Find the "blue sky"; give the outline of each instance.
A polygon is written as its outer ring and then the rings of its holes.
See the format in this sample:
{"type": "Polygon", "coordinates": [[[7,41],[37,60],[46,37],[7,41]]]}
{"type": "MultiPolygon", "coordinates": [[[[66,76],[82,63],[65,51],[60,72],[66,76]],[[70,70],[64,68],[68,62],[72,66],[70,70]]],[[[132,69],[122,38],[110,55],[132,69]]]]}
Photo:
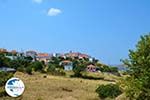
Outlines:
{"type": "Polygon", "coordinates": [[[90,55],[100,59],[101,62],[108,64],[120,64],[120,59],[128,57],[128,50],[133,49],[138,40],[140,36],[145,34],[150,31],[150,0],[0,0],[0,47],[3,48],[21,50],[36,50],[42,52],[62,52],[77,51],[90,54],[90,55]]]}

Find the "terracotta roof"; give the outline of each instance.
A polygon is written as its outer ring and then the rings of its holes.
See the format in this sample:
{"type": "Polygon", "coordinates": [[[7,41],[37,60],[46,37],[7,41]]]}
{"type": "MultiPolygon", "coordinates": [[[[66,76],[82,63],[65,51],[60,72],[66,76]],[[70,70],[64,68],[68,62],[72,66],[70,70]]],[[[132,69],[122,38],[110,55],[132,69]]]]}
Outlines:
{"type": "Polygon", "coordinates": [[[61,62],[63,63],[68,63],[72,62],[68,60],[64,60],[64,61],[61,62]]]}
{"type": "Polygon", "coordinates": [[[38,53],[37,56],[37,58],[50,58],[51,56],[47,53],[38,53]]]}
{"type": "Polygon", "coordinates": [[[74,57],[80,56],[79,55],[79,53],[69,53],[69,56],[74,57]]]}

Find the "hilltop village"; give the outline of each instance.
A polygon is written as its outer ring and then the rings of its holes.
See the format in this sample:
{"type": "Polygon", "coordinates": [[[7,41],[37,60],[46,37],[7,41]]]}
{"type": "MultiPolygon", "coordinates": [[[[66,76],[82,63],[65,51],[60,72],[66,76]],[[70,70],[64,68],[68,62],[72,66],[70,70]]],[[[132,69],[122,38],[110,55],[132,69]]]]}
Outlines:
{"type": "MultiPolygon", "coordinates": [[[[52,65],[53,63],[54,67],[63,69],[65,71],[71,71],[77,67],[77,66],[81,66],[83,71],[84,70],[90,72],[99,72],[103,71],[110,72],[116,72],[117,70],[117,68],[115,67],[110,67],[106,65],[101,63],[98,59],[95,58],[90,56],[90,55],[78,52],[74,52],[70,51],[69,53],[40,53],[33,50],[31,50],[24,52],[18,52],[15,50],[8,51],[7,49],[1,48],[0,50],[0,54],[1,54],[5,55],[3,56],[13,61],[20,60],[31,62],[33,63],[40,62],[45,66],[52,65]]],[[[19,68],[19,66],[15,67],[12,67],[15,65],[9,65],[9,67],[14,68],[19,68]]],[[[7,67],[8,65],[5,66],[1,65],[0,66],[3,67],[7,67]]]]}

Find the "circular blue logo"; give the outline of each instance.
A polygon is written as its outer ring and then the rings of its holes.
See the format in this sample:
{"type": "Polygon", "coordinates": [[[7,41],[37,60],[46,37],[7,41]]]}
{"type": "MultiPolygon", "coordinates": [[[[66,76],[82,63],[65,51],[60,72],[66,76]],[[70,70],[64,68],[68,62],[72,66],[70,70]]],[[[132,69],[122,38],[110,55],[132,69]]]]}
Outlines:
{"type": "Polygon", "coordinates": [[[22,82],[23,81],[18,78],[12,78],[8,80],[5,86],[5,89],[8,95],[12,97],[17,97],[22,95],[25,89],[24,83],[22,82]]]}

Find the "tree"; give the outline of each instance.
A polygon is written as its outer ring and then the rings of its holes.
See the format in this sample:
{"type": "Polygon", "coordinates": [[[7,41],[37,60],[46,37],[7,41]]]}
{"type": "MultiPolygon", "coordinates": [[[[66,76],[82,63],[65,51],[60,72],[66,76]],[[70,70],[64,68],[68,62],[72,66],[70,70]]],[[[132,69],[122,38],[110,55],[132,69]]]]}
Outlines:
{"type": "Polygon", "coordinates": [[[61,69],[59,68],[56,68],[56,66],[52,64],[49,64],[48,67],[47,72],[48,72],[53,75],[64,76],[67,74],[61,69]]]}
{"type": "Polygon", "coordinates": [[[76,77],[82,77],[82,73],[81,72],[85,70],[86,66],[82,64],[80,64],[76,66],[75,67],[73,70],[75,78],[76,77]]]}
{"type": "Polygon", "coordinates": [[[33,58],[30,56],[28,56],[26,57],[23,58],[27,60],[30,62],[32,62],[33,58]]]}
{"type": "Polygon", "coordinates": [[[10,64],[11,66],[10,67],[17,69],[23,65],[20,63],[20,60],[11,60],[10,64]]]}
{"type": "Polygon", "coordinates": [[[129,58],[124,60],[123,59],[124,64],[125,64],[129,67],[130,75],[125,81],[126,86],[125,90],[128,97],[133,100],[133,99],[140,100],[149,100],[150,96],[150,34],[142,36],[141,37],[141,38],[139,42],[137,43],[136,48],[135,50],[129,50],[129,58]]]}
{"type": "Polygon", "coordinates": [[[0,54],[0,68],[1,66],[5,66],[9,67],[10,66],[10,62],[12,60],[6,57],[5,56],[4,54],[0,54]]]}
{"type": "Polygon", "coordinates": [[[42,62],[36,61],[32,63],[32,68],[33,66],[34,71],[42,71],[43,70],[43,66],[42,62]]]}

